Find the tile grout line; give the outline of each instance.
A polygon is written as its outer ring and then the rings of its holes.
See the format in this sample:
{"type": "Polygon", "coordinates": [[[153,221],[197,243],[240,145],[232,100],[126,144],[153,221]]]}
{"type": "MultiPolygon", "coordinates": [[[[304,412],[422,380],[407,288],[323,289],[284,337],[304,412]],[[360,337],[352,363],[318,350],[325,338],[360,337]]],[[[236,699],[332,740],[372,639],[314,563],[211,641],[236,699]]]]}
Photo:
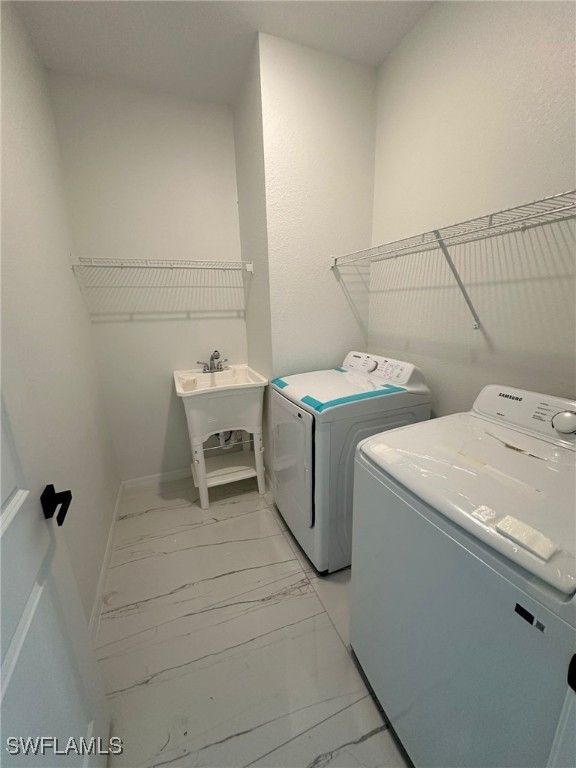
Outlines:
{"type": "Polygon", "coordinates": [[[311,585],[320,602],[329,618],[331,623],[335,630],[341,642],[349,656],[352,658],[352,656],[349,648],[346,644],[334,622],[329,612],[324,604],[320,595],[316,589],[313,582],[310,582],[311,585]]]}
{"type": "MultiPolygon", "coordinates": [[[[350,650],[346,644],[334,622],[330,613],[327,609],[319,593],[316,589],[313,582],[309,579],[308,573],[315,575],[313,571],[305,571],[295,552],[294,553],[303,573],[306,577],[330,621],[348,655],[352,658],[350,650]]],[[[275,517],[277,513],[271,508],[271,504],[266,500],[269,509],[275,517]]],[[[288,528],[283,533],[287,532],[290,536],[292,535],[288,528]]]]}

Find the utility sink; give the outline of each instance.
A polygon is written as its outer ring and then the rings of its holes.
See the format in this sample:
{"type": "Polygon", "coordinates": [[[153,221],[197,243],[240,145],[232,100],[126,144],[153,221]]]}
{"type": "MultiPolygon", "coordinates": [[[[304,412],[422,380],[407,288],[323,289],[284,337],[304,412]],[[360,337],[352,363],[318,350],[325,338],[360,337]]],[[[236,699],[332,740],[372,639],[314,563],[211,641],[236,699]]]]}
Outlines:
{"type": "Polygon", "coordinates": [[[194,480],[200,492],[201,508],[206,509],[209,503],[208,487],[257,476],[259,493],[263,494],[265,490],[262,437],[262,411],[264,390],[268,380],[245,364],[231,366],[221,371],[207,372],[200,370],[174,371],[174,382],[177,395],[182,398],[186,417],[193,459],[191,468],[194,480]],[[211,435],[237,431],[245,433],[247,438],[241,451],[230,451],[205,459],[203,445],[211,435]]]}
{"type": "Polygon", "coordinates": [[[174,371],[174,377],[177,395],[181,397],[194,396],[212,389],[222,390],[243,387],[241,388],[257,386],[262,387],[267,384],[267,380],[247,365],[243,364],[230,366],[222,371],[209,372],[205,373],[199,370],[179,371],[174,371]]]}

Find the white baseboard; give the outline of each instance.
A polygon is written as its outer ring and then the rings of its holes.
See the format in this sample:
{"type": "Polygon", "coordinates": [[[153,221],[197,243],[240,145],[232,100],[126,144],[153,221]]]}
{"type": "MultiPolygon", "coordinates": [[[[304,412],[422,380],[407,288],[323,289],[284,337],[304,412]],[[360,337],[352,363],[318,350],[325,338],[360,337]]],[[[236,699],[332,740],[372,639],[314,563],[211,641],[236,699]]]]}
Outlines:
{"type": "Polygon", "coordinates": [[[104,593],[106,578],[112,553],[116,526],[122,502],[127,497],[148,490],[158,490],[163,483],[180,479],[191,478],[191,470],[188,468],[180,470],[157,474],[125,481],[121,481],[117,495],[105,551],[94,601],[89,622],[89,634],[94,645],[96,638],[104,593]]]}
{"type": "Polygon", "coordinates": [[[104,593],[105,583],[112,552],[116,525],[124,494],[124,483],[121,481],[118,491],[111,522],[105,551],[98,582],[94,601],[89,622],[89,635],[92,640],[93,645],[95,644],[104,593]]]}
{"type": "Polygon", "coordinates": [[[184,469],[151,475],[124,481],[122,482],[124,495],[127,496],[147,490],[153,490],[157,489],[164,483],[175,480],[192,478],[190,467],[184,469]]]}

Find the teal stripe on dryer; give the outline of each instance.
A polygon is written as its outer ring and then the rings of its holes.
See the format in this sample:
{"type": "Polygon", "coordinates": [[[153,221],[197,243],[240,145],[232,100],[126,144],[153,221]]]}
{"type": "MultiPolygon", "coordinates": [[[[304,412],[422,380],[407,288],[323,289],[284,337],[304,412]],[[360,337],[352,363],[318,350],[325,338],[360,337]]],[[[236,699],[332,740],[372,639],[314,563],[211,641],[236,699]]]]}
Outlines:
{"type": "Polygon", "coordinates": [[[312,407],[315,410],[319,412],[322,410],[323,403],[320,401],[312,397],[307,395],[302,398],[301,402],[312,407]]]}
{"type": "Polygon", "coordinates": [[[301,402],[307,404],[319,413],[336,406],[371,398],[375,397],[384,396],[405,391],[405,388],[393,385],[385,384],[379,389],[339,398],[322,403],[315,398],[307,395],[302,398],[301,402]]]}

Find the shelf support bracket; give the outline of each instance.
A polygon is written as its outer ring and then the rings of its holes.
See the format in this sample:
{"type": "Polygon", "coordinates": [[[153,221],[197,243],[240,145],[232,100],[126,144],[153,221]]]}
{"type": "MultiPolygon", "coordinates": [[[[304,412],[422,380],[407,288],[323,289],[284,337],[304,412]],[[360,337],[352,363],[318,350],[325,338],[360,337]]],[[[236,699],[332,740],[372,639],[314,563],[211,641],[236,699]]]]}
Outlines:
{"type": "Polygon", "coordinates": [[[436,236],[438,244],[445,258],[452,273],[463,296],[474,319],[474,329],[479,329],[481,325],[480,319],[477,313],[466,289],[462,281],[448,250],[440,234],[440,230],[434,230],[434,235],[436,236]]]}

